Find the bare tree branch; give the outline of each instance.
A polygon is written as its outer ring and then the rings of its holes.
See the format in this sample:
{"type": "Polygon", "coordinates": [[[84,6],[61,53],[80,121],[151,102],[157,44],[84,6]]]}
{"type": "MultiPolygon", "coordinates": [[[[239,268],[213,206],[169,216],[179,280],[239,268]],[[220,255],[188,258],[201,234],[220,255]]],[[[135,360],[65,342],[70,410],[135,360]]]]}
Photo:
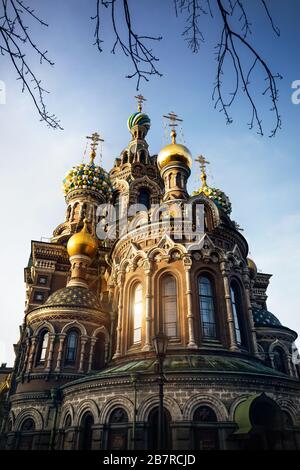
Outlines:
{"type": "Polygon", "coordinates": [[[46,122],[49,127],[56,129],[62,129],[56,116],[48,113],[44,99],[45,93],[49,93],[42,86],[40,81],[35,74],[26,58],[25,48],[28,44],[39,58],[41,65],[44,61],[53,67],[54,63],[47,57],[47,51],[41,51],[38,46],[34,43],[32,37],[28,32],[29,28],[24,24],[23,15],[28,16],[37,21],[43,26],[48,26],[45,22],[36,15],[33,9],[24,4],[22,0],[1,0],[0,27],[0,51],[2,55],[8,55],[17,73],[17,79],[22,81],[22,92],[27,91],[31,97],[42,121],[46,122]]]}
{"type": "Polygon", "coordinates": [[[100,26],[101,6],[111,9],[111,17],[113,29],[115,36],[115,41],[111,51],[114,55],[118,47],[120,48],[124,55],[130,59],[134,69],[133,73],[127,76],[127,78],[136,78],[137,81],[136,88],[138,90],[142,79],[148,81],[150,75],[162,76],[155,65],[158,59],[153,53],[151,48],[146,44],[150,41],[159,41],[163,38],[144,35],[142,36],[135,32],[132,25],[131,14],[128,3],[128,0],[101,0],[101,3],[97,0],[96,15],[91,19],[96,21],[95,31],[94,35],[96,39],[95,44],[100,52],[103,51],[99,44],[103,41],[100,40],[100,26]],[[126,39],[123,38],[119,29],[117,20],[118,14],[116,7],[117,3],[122,3],[122,17],[125,21],[127,28],[128,35],[126,39]]]}
{"type": "MultiPolygon", "coordinates": [[[[234,4],[231,0],[228,1],[229,11],[224,7],[223,0],[217,0],[217,5],[222,18],[223,28],[219,45],[218,44],[217,59],[218,63],[216,81],[213,94],[213,99],[216,99],[215,108],[220,104],[220,109],[225,115],[227,123],[232,123],[232,119],[228,113],[228,109],[234,101],[238,93],[241,84],[242,90],[246,95],[251,107],[251,119],[249,123],[249,128],[252,129],[256,126],[260,135],[263,135],[263,127],[250,85],[250,78],[255,68],[259,67],[265,75],[265,80],[267,84],[262,93],[264,95],[269,92],[271,103],[271,110],[275,115],[275,124],[270,134],[271,137],[275,135],[277,130],[281,128],[281,118],[278,108],[278,90],[276,80],[283,78],[278,74],[273,74],[267,64],[260,55],[245,38],[249,32],[249,24],[244,7],[241,0],[236,0],[234,4]],[[235,87],[228,102],[226,102],[223,93],[222,80],[224,73],[224,63],[227,57],[231,59],[236,78],[235,87]],[[240,19],[243,21],[242,34],[232,29],[229,23],[229,18],[234,12],[236,8],[240,8],[241,14],[240,19]],[[248,71],[246,71],[246,67],[242,62],[242,57],[237,48],[243,46],[253,60],[248,71]]],[[[265,9],[266,3],[262,0],[265,9]]]]}
{"type": "MultiPolygon", "coordinates": [[[[277,80],[283,78],[278,74],[273,74],[266,62],[250,43],[247,38],[252,34],[250,22],[245,8],[245,0],[214,0],[214,14],[212,8],[212,0],[173,0],[176,17],[180,13],[186,13],[186,27],[182,34],[186,37],[190,49],[194,52],[199,52],[201,42],[204,42],[204,37],[200,29],[200,22],[204,15],[210,14],[211,18],[219,17],[221,21],[221,38],[217,46],[217,69],[216,80],[213,92],[213,98],[215,102],[215,107],[224,113],[227,123],[232,123],[232,118],[229,114],[229,110],[240,90],[244,92],[250,104],[251,110],[251,119],[249,125],[250,129],[256,127],[259,134],[263,135],[263,127],[256,103],[256,99],[251,90],[250,81],[256,68],[265,74],[266,87],[262,91],[263,96],[269,93],[271,104],[271,110],[275,116],[275,124],[269,135],[273,137],[281,126],[281,119],[278,108],[278,95],[277,80]],[[226,99],[225,97],[223,78],[225,74],[225,66],[229,61],[232,65],[233,72],[235,77],[233,90],[226,99]],[[240,32],[231,25],[231,18],[240,24],[240,32]],[[247,52],[247,60],[241,53],[241,47],[247,52]],[[250,58],[251,62],[250,69],[245,63],[250,58]]],[[[271,24],[273,30],[279,37],[280,31],[274,23],[265,0],[259,0],[271,24]]]]}

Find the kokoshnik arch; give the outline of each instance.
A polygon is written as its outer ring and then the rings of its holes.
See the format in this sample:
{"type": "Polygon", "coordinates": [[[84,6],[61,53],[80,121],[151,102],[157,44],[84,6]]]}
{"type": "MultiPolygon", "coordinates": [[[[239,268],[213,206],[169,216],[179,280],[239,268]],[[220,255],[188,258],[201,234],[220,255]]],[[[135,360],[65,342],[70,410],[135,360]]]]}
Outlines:
{"type": "Polygon", "coordinates": [[[0,389],[8,395],[7,413],[2,420],[2,447],[9,449],[157,449],[158,399],[156,359],[151,340],[159,331],[170,337],[164,367],[166,377],[164,403],[165,449],[293,449],[300,447],[300,370],[294,358],[296,333],[285,326],[267,309],[267,289],[271,275],[258,271],[254,262],[248,258],[248,243],[230,217],[231,205],[228,197],[219,189],[210,187],[207,181],[204,158],[200,158],[202,183],[199,190],[189,196],[187,186],[192,166],[192,157],[187,147],[176,142],[176,115],[171,112],[172,142],[155,155],[150,154],[146,138],[151,119],[143,112],[141,99],[138,110],[128,118],[131,139],[108,173],[95,163],[98,134],[93,134],[90,162],[74,166],[64,180],[63,186],[67,207],[65,220],[55,228],[51,242],[32,241],[29,263],[25,269],[26,297],[25,317],[16,349],[16,359],[9,391],[0,389]],[[132,216],[129,233],[114,240],[99,240],[96,235],[99,204],[113,203],[120,221],[123,216],[120,197],[128,206],[141,203],[145,210],[132,216]],[[189,240],[181,229],[182,220],[179,216],[187,203],[193,207],[201,203],[204,207],[204,235],[200,249],[188,250],[189,240]],[[170,232],[166,233],[164,219],[159,217],[152,225],[152,206],[162,203],[170,209],[170,232]]]}

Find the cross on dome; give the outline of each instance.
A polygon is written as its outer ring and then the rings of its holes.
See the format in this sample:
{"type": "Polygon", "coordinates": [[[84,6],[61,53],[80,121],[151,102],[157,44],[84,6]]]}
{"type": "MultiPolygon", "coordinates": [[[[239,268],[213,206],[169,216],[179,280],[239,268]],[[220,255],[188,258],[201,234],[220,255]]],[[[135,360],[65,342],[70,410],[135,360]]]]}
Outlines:
{"type": "Polygon", "coordinates": [[[96,156],[96,152],[99,142],[104,142],[104,141],[97,132],[95,132],[90,136],[86,136],[87,139],[91,140],[90,149],[91,147],[90,158],[90,164],[93,164],[96,156]]]}
{"type": "Polygon", "coordinates": [[[142,110],[142,108],[143,102],[147,101],[145,97],[142,95],[140,94],[134,97],[137,99],[138,105],[138,112],[141,112],[142,110]]]}
{"type": "Polygon", "coordinates": [[[211,163],[207,160],[205,158],[202,154],[195,159],[195,162],[199,163],[199,164],[201,168],[201,174],[202,188],[207,188],[207,184],[206,180],[207,178],[206,169],[206,165],[210,164],[211,163]]]}
{"type": "Polygon", "coordinates": [[[177,134],[175,128],[177,125],[178,127],[178,122],[183,122],[183,120],[179,118],[177,114],[172,111],[167,114],[162,116],[170,121],[169,125],[172,129],[171,131],[171,135],[172,143],[175,144],[176,142],[176,138],[177,134]]]}

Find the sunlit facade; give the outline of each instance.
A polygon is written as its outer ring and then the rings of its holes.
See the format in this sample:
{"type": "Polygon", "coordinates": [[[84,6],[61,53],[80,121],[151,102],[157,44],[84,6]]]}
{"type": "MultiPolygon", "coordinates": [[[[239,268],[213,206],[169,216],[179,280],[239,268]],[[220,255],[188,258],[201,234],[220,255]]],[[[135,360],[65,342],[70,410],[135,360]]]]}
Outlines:
{"type": "Polygon", "coordinates": [[[25,269],[26,297],[25,316],[16,350],[16,360],[12,376],[8,410],[2,425],[1,446],[7,449],[157,449],[158,395],[156,359],[151,338],[162,331],[169,339],[164,368],[166,380],[164,387],[164,448],[176,450],[227,449],[294,449],[300,447],[300,371],[294,344],[297,334],[283,325],[267,308],[267,289],[271,275],[258,271],[253,261],[248,258],[248,243],[231,217],[231,202],[222,191],[207,184],[204,158],[197,159],[201,165],[201,187],[190,196],[187,189],[187,182],[192,170],[192,158],[188,148],[176,142],[175,126],[171,131],[172,143],[155,155],[150,155],[146,137],[150,124],[150,118],[140,110],[130,116],[128,123],[131,139],[108,173],[95,164],[97,137],[94,133],[90,162],[74,166],[63,181],[67,208],[64,221],[56,227],[49,242],[32,241],[29,264],[25,269]],[[116,210],[115,226],[106,225],[98,210],[98,205],[110,202],[116,210]],[[196,205],[204,207],[203,233],[191,244],[197,222],[196,205]],[[191,217],[183,228],[182,218],[189,205],[191,217]],[[128,208],[140,204],[139,210],[128,215],[128,208]],[[100,225],[108,237],[104,240],[98,235],[100,225]],[[127,225],[127,233],[121,232],[124,219],[127,225]],[[110,236],[115,229],[115,238],[110,236]]]}

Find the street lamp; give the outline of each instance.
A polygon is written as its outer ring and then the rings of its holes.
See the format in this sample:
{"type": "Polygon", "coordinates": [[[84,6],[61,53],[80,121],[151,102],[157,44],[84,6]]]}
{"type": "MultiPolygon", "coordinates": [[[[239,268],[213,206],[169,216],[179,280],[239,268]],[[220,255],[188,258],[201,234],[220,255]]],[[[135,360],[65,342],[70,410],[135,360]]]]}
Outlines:
{"type": "Polygon", "coordinates": [[[163,388],[164,384],[163,363],[166,355],[168,343],[169,338],[162,331],[152,338],[152,343],[157,357],[158,363],[158,371],[159,395],[159,411],[158,416],[159,420],[158,433],[158,450],[163,450],[164,444],[164,407],[163,403],[164,395],[163,388]]]}

